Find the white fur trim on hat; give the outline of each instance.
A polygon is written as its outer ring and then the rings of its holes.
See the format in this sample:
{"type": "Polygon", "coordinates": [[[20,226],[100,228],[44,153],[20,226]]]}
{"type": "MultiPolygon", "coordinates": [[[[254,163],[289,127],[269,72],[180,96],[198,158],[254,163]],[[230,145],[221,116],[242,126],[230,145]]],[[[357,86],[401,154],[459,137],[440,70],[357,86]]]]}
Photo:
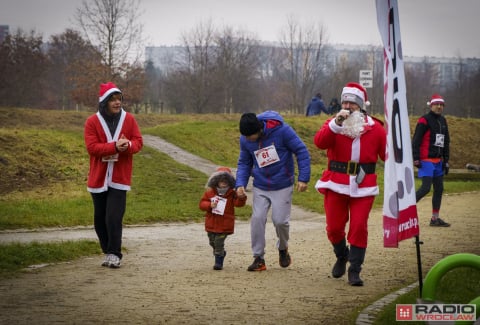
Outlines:
{"type": "Polygon", "coordinates": [[[364,100],[365,102],[364,93],[360,89],[353,87],[344,87],[342,93],[342,98],[344,94],[352,94],[361,98],[363,102],[364,100]]]}
{"type": "Polygon", "coordinates": [[[370,102],[369,101],[365,101],[365,95],[363,91],[355,87],[350,87],[346,86],[345,88],[344,86],[341,96],[341,102],[351,102],[356,103],[359,107],[363,108],[365,106],[369,106],[370,102]]]}
{"type": "Polygon", "coordinates": [[[121,89],[115,88],[111,88],[106,91],[105,91],[103,95],[99,97],[99,102],[101,102],[106,98],[113,93],[123,93],[119,90],[121,89]]]}
{"type": "Polygon", "coordinates": [[[435,103],[443,103],[444,105],[444,100],[439,94],[436,94],[432,95],[432,96],[431,100],[427,102],[428,107],[429,106],[435,103]]]}
{"type": "Polygon", "coordinates": [[[440,99],[436,98],[438,99],[434,99],[432,100],[427,102],[427,106],[428,104],[429,106],[435,103],[444,103],[444,100],[442,99],[440,99]]]}

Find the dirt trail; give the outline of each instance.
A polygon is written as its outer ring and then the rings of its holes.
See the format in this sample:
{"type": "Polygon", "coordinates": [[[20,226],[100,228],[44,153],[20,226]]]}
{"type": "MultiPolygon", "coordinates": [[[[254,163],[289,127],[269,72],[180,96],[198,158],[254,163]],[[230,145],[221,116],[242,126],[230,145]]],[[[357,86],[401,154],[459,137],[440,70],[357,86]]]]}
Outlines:
{"type": "MultiPolygon", "coordinates": [[[[116,270],[100,267],[101,256],[97,256],[32,270],[13,279],[0,279],[0,324],[53,324],[57,323],[80,324],[232,324],[351,324],[355,321],[347,317],[354,310],[361,310],[368,304],[397,288],[406,286],[418,280],[414,240],[402,241],[398,249],[383,249],[381,210],[376,210],[371,213],[369,228],[369,244],[362,277],[365,282],[365,287],[350,287],[345,278],[333,279],[330,274],[334,259],[331,247],[325,237],[325,216],[295,208],[292,214],[290,249],[294,263],[285,270],[278,265],[274,229],[269,219],[267,230],[267,272],[247,272],[246,268],[251,262],[249,226],[247,222],[236,222],[236,233],[226,241],[227,254],[224,271],[212,271],[213,259],[202,223],[180,224],[159,224],[146,227],[125,227],[124,245],[127,249],[122,268],[116,270]]],[[[429,227],[430,198],[426,198],[418,204],[421,226],[420,238],[424,243],[421,247],[424,273],[444,256],[461,252],[480,254],[480,240],[478,235],[480,202],[479,192],[444,196],[442,214],[453,227],[440,229],[429,227]]],[[[0,232],[0,243],[15,241],[90,238],[96,238],[92,228],[69,229],[40,232],[0,232]]],[[[184,159],[186,154],[179,148],[167,145],[160,139],[146,135],[145,143],[152,147],[171,152],[179,159],[184,159]]],[[[187,160],[208,174],[216,166],[190,155],[187,160]]]]}

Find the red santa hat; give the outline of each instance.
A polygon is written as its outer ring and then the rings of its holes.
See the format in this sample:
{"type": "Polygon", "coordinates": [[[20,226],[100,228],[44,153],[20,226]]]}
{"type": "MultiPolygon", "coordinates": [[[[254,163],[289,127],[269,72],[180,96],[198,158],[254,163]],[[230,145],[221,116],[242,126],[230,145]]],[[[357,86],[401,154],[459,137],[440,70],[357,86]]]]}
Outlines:
{"type": "Polygon", "coordinates": [[[99,96],[99,102],[101,102],[105,100],[107,98],[114,93],[118,93],[122,94],[121,90],[112,82],[108,82],[104,84],[102,84],[100,85],[99,96]]]}
{"type": "Polygon", "coordinates": [[[439,103],[444,104],[444,99],[438,94],[433,94],[430,101],[426,102],[428,103],[426,104],[430,106],[436,103],[439,103]]]}
{"type": "Polygon", "coordinates": [[[352,102],[357,104],[358,105],[362,108],[364,108],[364,105],[369,107],[370,103],[368,100],[367,92],[363,86],[357,83],[353,82],[348,82],[345,86],[342,91],[341,98],[341,102],[352,102]]]}

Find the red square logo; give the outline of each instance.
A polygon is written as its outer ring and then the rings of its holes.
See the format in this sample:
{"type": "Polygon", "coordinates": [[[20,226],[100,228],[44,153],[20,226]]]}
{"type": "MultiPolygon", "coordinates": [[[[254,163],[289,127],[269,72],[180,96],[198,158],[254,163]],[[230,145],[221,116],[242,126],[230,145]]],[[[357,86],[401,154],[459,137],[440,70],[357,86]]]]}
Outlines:
{"type": "Polygon", "coordinates": [[[396,320],[399,321],[409,321],[413,320],[413,305],[396,305],[396,320]]]}

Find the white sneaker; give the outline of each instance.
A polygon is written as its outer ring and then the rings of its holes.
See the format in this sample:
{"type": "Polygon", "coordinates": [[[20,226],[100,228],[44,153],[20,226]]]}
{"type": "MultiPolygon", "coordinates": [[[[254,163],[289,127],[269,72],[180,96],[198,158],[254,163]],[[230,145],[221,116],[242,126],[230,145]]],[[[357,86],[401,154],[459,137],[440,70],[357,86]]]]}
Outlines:
{"type": "Polygon", "coordinates": [[[110,254],[105,254],[104,259],[101,265],[101,266],[108,267],[109,265],[110,258],[110,254]]]}
{"type": "Polygon", "coordinates": [[[108,262],[108,266],[111,268],[119,268],[121,266],[121,262],[119,257],[113,254],[109,254],[110,257],[108,262]]]}

